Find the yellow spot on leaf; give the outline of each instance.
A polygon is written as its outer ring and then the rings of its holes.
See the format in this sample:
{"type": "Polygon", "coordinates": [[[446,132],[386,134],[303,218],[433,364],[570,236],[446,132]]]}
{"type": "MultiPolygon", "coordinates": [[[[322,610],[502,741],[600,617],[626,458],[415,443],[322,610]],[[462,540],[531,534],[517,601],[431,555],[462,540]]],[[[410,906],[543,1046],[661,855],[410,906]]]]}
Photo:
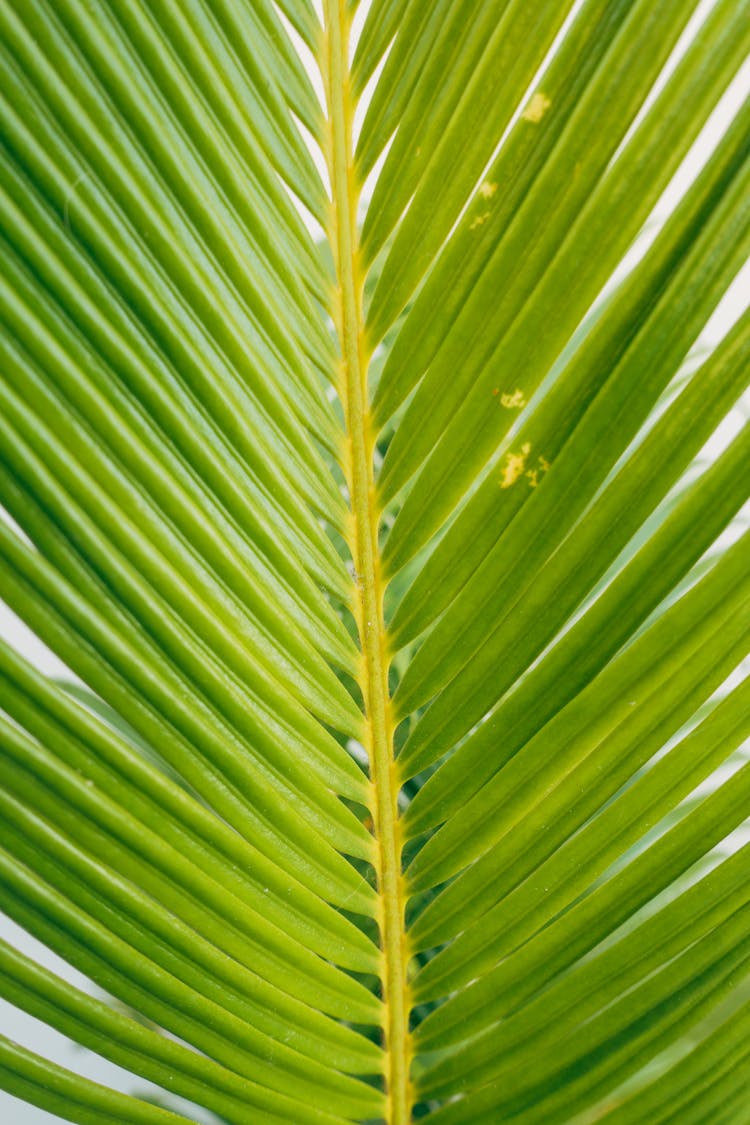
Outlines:
{"type": "Polygon", "coordinates": [[[479,193],[483,198],[488,199],[493,197],[497,190],[497,183],[486,182],[485,182],[479,187],[479,193]]]}
{"type": "Polygon", "coordinates": [[[523,475],[528,457],[531,450],[531,444],[527,442],[521,448],[520,454],[511,452],[506,455],[506,460],[500,485],[501,489],[506,489],[510,487],[523,475]]]}
{"type": "Polygon", "coordinates": [[[539,123],[547,111],[551,103],[550,99],[542,92],[538,90],[532,97],[522,114],[522,118],[532,123],[539,123]]]}
{"type": "Polygon", "coordinates": [[[540,455],[537,460],[537,464],[534,468],[527,470],[525,474],[529,482],[530,488],[536,488],[539,483],[540,477],[544,475],[550,469],[550,464],[548,460],[540,455]]]}
{"type": "Polygon", "coordinates": [[[469,229],[473,230],[479,227],[485,223],[490,217],[490,213],[489,211],[477,216],[476,216],[470,224],[469,229]]]}
{"type": "Polygon", "coordinates": [[[525,396],[520,389],[516,389],[513,393],[504,393],[501,397],[501,405],[507,409],[522,409],[526,404],[525,396]]]}

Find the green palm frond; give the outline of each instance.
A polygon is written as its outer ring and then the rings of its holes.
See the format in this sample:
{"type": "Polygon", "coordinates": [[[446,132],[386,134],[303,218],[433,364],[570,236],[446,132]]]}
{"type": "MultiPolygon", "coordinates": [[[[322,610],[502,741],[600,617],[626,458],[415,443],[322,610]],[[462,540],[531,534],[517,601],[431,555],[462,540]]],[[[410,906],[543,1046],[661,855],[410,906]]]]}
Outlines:
{"type": "Polygon", "coordinates": [[[370,0],[153,0],[0,0],[0,597],[70,671],[67,680],[43,675],[8,638],[0,643],[0,910],[97,986],[97,996],[0,941],[0,997],[159,1090],[154,1100],[102,1087],[0,1036],[0,1089],[81,1125],[190,1121],[190,1104],[233,1124],[388,1122],[656,1125],[745,1121],[750,1080],[747,999],[750,976],[750,845],[733,835],[750,816],[750,691],[743,673],[750,623],[750,541],[738,518],[750,492],[750,429],[700,455],[748,390],[750,315],[746,310],[715,340],[705,330],[747,260],[750,243],[750,102],[741,103],[708,138],[704,128],[739,76],[750,45],[748,0],[370,0]],[[692,157],[665,219],[656,207],[692,157]]]}

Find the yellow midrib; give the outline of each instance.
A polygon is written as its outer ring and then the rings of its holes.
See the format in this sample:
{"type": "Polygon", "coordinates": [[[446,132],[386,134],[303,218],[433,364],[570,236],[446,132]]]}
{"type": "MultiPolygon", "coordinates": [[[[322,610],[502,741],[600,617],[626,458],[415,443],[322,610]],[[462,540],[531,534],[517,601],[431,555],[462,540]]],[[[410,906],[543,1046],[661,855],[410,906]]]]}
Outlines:
{"type": "Polygon", "coordinates": [[[408,952],[405,930],[405,898],[401,864],[402,844],[398,808],[399,779],[393,753],[393,726],[388,685],[389,655],[383,613],[383,585],[378,548],[379,513],[376,497],[373,456],[375,436],[371,430],[367,389],[368,356],[363,327],[363,281],[359,264],[357,213],[359,193],[352,161],[352,130],[353,112],[348,59],[350,23],[345,0],[325,0],[325,31],[322,57],[328,109],[328,160],[332,199],[329,235],[338,278],[334,312],[343,356],[339,384],[346,422],[345,467],[351,503],[350,545],[357,578],[353,601],[361,643],[360,683],[365,701],[367,751],[370,759],[373,828],[376,846],[374,857],[379,893],[387,1117],[388,1125],[408,1125],[411,1119],[408,952]]]}

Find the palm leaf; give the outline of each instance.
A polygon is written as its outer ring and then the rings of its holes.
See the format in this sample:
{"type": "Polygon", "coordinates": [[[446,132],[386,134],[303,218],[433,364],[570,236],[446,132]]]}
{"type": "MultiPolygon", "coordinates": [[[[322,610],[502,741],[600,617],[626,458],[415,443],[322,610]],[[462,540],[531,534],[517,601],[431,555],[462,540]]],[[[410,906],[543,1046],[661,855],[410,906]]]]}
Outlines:
{"type": "Polygon", "coordinates": [[[704,128],[738,73],[750,43],[746,0],[554,0],[374,0],[366,5],[302,0],[0,0],[0,503],[0,596],[72,673],[69,682],[47,677],[8,642],[0,643],[0,909],[96,985],[95,996],[0,942],[0,996],[181,1102],[173,1108],[100,1086],[0,1038],[0,1087],[62,1118],[81,1123],[187,1121],[191,1103],[228,1122],[536,1122],[743,1121],[747,1094],[746,1002],[750,957],[750,846],[733,837],[750,812],[750,768],[739,752],[750,731],[750,696],[742,672],[750,623],[749,542],[736,519],[748,497],[749,430],[741,429],[706,461],[699,455],[748,389],[749,313],[744,312],[706,347],[706,327],[746,261],[750,242],[750,109],[743,103],[708,140],[704,128]],[[654,209],[699,138],[700,168],[680,180],[666,219],[654,209]]]}

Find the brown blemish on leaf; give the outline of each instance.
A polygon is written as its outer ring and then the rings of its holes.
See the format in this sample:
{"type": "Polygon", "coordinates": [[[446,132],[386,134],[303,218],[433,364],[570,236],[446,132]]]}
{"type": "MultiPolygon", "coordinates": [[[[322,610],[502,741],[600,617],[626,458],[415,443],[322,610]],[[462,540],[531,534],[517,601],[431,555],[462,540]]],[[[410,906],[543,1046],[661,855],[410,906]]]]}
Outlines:
{"type": "Polygon", "coordinates": [[[521,116],[525,120],[535,124],[541,121],[551,104],[550,100],[542,91],[537,91],[532,97],[521,116]]]}

